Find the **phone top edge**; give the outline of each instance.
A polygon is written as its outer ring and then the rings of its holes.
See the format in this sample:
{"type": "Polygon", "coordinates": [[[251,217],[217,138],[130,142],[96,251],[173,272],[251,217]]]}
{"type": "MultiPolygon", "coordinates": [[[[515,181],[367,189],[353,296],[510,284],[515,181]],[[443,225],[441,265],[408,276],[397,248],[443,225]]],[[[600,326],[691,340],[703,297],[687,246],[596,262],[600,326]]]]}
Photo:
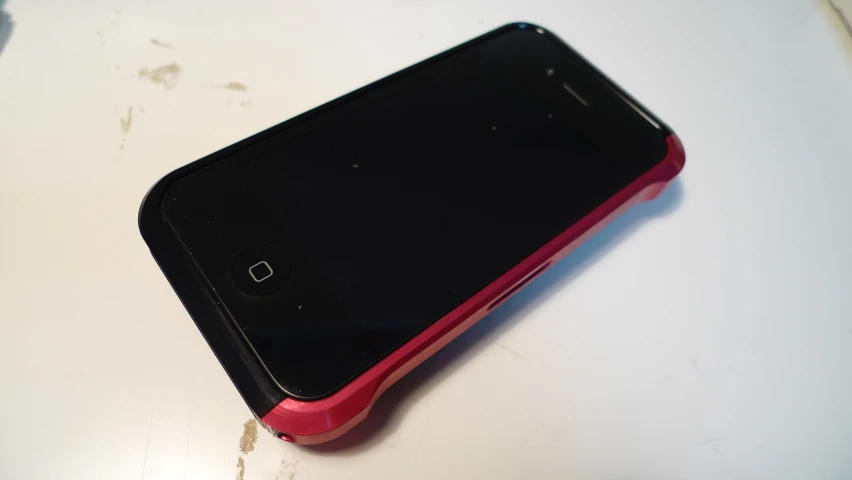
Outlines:
{"type": "MultiPolygon", "coordinates": [[[[417,69],[423,68],[458,51],[484,41],[494,36],[514,30],[532,30],[557,43],[559,47],[582,60],[584,66],[640,115],[654,125],[664,138],[674,133],[666,124],[597,68],[582,55],[553,32],[537,24],[530,22],[519,21],[506,24],[375,81],[288,119],[237,142],[182,166],[161,178],[144,196],[139,211],[140,221],[150,195],[161,186],[166,186],[166,190],[180,178],[189,173],[196,171],[232,154],[267,140],[281,133],[290,127],[342,104],[354,97],[375,89],[417,69]]],[[[159,198],[160,202],[165,192],[159,198]]]]}

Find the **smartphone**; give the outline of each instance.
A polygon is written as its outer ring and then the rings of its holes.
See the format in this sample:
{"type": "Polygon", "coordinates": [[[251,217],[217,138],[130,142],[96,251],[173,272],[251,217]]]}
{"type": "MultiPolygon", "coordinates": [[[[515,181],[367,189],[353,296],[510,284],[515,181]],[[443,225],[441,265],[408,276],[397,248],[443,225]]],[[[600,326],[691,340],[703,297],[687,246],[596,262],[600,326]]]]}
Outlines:
{"type": "Polygon", "coordinates": [[[383,391],[636,202],[655,198],[684,167],[684,151],[676,135],[661,121],[550,32],[526,22],[507,25],[337,99],[168,174],[148,192],[139,212],[140,231],[159,265],[253,413],[274,434],[287,441],[311,445],[336,438],[364,419],[383,391]]]}

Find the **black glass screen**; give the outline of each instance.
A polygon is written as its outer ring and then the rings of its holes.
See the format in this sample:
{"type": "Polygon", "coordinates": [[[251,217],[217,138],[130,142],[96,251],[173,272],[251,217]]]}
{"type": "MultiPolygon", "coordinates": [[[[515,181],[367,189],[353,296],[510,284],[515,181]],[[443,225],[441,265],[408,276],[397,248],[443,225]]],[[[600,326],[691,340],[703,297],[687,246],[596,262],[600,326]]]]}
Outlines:
{"type": "Polygon", "coordinates": [[[279,386],[294,397],[312,399],[330,394],[501,275],[662,159],[666,152],[664,134],[639,115],[557,39],[529,28],[515,27],[492,34],[294,120],[282,133],[186,176],[170,189],[162,211],[207,282],[279,386]]]}

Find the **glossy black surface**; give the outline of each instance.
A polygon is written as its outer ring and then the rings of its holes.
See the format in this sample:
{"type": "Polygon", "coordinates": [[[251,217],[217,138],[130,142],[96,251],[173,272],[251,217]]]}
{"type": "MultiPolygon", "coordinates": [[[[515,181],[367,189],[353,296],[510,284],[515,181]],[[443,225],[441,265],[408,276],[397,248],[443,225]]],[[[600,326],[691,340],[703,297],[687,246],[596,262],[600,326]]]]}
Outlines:
{"type": "Polygon", "coordinates": [[[278,385],[291,396],[309,399],[328,395],[502,274],[662,159],[666,152],[665,135],[635,111],[584,62],[554,38],[530,28],[508,28],[467,44],[453,53],[417,66],[296,122],[273,136],[179,179],[164,198],[163,213],[196,266],[278,385]]]}

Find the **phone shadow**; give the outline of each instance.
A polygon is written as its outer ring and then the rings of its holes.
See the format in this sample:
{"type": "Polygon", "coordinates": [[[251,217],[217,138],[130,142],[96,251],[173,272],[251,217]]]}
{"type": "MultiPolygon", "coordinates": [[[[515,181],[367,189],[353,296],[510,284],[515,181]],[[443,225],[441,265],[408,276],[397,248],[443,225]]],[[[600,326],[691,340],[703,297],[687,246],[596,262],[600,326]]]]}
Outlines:
{"type": "Polygon", "coordinates": [[[323,454],[345,456],[358,454],[380,445],[387,436],[397,429],[408,408],[459,368],[463,362],[489,346],[489,341],[507,330],[523,318],[523,310],[532,303],[544,300],[572,280],[650,219],[663,217],[676,209],[683,201],[683,187],[677,178],[657,199],[635,206],[582,245],[560,262],[546,271],[502,305],[392,386],[379,398],[366,419],[352,430],[338,439],[324,444],[299,447],[323,454]]]}
{"type": "Polygon", "coordinates": [[[0,53],[1,55],[11,35],[14,25],[11,16],[5,10],[5,6],[6,0],[0,0],[0,53]]]}

